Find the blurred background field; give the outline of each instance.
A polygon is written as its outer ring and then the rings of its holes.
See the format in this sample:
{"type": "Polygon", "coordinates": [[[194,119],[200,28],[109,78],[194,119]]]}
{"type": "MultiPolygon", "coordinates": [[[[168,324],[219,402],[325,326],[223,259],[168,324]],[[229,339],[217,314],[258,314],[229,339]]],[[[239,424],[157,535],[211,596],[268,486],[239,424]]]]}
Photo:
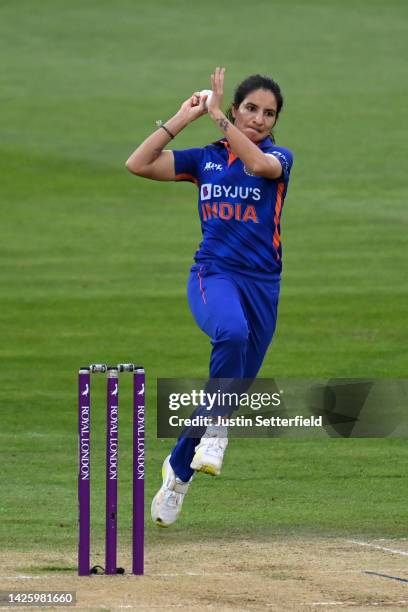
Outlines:
{"type": "MultiPolygon", "coordinates": [[[[204,377],[207,372],[210,342],[195,326],[186,301],[186,278],[200,235],[194,185],[150,182],[127,174],[123,164],[136,145],[155,128],[155,120],[168,118],[194,90],[208,87],[211,70],[217,65],[227,66],[225,106],[230,100],[235,84],[253,72],[269,73],[281,84],[286,100],[276,131],[277,142],[294,151],[295,162],[283,216],[284,272],[277,334],[260,375],[271,377],[405,377],[408,370],[407,293],[407,183],[406,62],[408,42],[408,6],[403,0],[309,1],[220,3],[210,0],[204,4],[100,0],[85,2],[2,0],[0,11],[1,168],[1,334],[0,447],[1,457],[0,544],[3,549],[74,549],[76,540],[76,377],[78,366],[96,361],[142,361],[148,375],[147,502],[160,482],[160,465],[171,443],[156,439],[156,377],[204,377]]],[[[403,537],[406,527],[408,453],[405,440],[233,441],[221,480],[197,477],[173,536],[148,526],[148,541],[194,540],[219,533],[247,533],[260,538],[267,533],[355,533],[403,537]]],[[[123,395],[122,527],[130,524],[130,409],[130,386],[125,380],[123,395]]],[[[95,536],[101,541],[103,521],[103,442],[96,442],[93,472],[97,479],[94,495],[95,536]]],[[[204,145],[220,136],[206,116],[174,140],[174,148],[204,145]]],[[[104,430],[103,382],[95,382],[95,438],[104,430]]],[[[123,546],[130,531],[122,529],[123,546]]]]}

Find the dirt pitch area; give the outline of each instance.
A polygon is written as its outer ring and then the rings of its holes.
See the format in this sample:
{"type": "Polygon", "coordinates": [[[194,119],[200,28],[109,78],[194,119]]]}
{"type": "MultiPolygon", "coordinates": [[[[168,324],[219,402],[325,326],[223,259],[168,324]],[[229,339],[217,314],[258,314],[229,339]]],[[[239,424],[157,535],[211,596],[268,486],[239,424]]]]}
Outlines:
{"type": "MultiPolygon", "coordinates": [[[[114,577],[102,576],[79,578],[71,568],[76,564],[76,557],[63,558],[56,553],[17,554],[9,551],[0,553],[1,568],[0,585],[1,590],[39,591],[44,590],[76,591],[76,610],[136,610],[140,611],[184,609],[188,611],[276,610],[281,611],[338,610],[388,610],[394,608],[408,610],[408,540],[388,540],[354,541],[343,539],[281,539],[261,542],[244,540],[234,542],[219,540],[213,543],[188,544],[171,542],[168,546],[164,537],[162,544],[147,547],[144,577],[128,575],[114,577]]],[[[131,566],[129,558],[122,560],[126,567],[131,566]]]]}

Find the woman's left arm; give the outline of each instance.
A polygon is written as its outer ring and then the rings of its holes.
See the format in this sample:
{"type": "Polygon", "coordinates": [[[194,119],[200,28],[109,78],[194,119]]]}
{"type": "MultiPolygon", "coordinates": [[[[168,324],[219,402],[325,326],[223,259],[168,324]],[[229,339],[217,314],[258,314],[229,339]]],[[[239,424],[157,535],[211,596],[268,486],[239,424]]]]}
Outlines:
{"type": "Polygon", "coordinates": [[[249,138],[229,121],[221,109],[223,94],[224,75],[225,69],[217,67],[215,71],[211,76],[212,89],[213,93],[208,106],[208,112],[210,116],[228,140],[232,151],[244,164],[248,171],[257,176],[275,179],[280,177],[282,173],[282,166],[278,159],[272,155],[264,154],[257,145],[252,142],[249,138]]]}

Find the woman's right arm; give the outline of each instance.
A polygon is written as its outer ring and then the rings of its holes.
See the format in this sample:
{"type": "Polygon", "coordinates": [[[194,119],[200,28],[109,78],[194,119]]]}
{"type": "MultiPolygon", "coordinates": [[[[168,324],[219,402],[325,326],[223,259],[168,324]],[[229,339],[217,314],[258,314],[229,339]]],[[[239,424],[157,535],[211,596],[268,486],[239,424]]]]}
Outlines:
{"type": "MultiPolygon", "coordinates": [[[[159,128],[153,133],[134,151],[126,162],[126,166],[129,171],[139,176],[155,180],[168,181],[175,179],[174,156],[172,150],[163,150],[172,138],[165,129],[159,128]]],[[[199,92],[195,92],[190,98],[183,103],[179,110],[170,120],[166,121],[165,126],[170,133],[175,136],[190,123],[202,115],[207,113],[205,106],[205,97],[200,99],[199,92]]]]}

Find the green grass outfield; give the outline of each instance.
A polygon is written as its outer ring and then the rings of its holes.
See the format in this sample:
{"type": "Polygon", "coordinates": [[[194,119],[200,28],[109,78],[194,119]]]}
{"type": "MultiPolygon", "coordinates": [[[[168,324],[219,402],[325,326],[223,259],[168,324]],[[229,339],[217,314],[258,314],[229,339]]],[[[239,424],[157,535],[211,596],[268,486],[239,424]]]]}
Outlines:
{"type": "MultiPolygon", "coordinates": [[[[209,74],[215,65],[226,65],[226,104],[237,81],[256,71],[272,74],[281,84],[287,101],[276,131],[277,142],[294,150],[295,162],[283,217],[284,273],[277,333],[261,374],[270,377],[406,377],[408,371],[407,292],[407,191],[406,74],[408,7],[405,0],[286,1],[283,5],[270,1],[196,4],[158,0],[147,4],[133,0],[80,2],[3,0],[0,9],[0,54],[5,65],[0,76],[1,116],[1,312],[0,450],[1,454],[0,547],[20,550],[76,548],[76,372],[80,365],[96,361],[143,361],[148,375],[147,502],[159,484],[160,465],[171,443],[155,439],[155,385],[157,377],[204,377],[208,370],[209,340],[196,328],[187,306],[185,285],[192,256],[200,238],[194,185],[154,183],[133,177],[123,168],[130,151],[154,128],[156,119],[167,119],[193,90],[209,87],[209,74]]],[[[197,478],[173,536],[148,525],[148,541],[170,542],[175,537],[193,541],[221,533],[264,537],[266,533],[362,534],[380,537],[406,537],[408,454],[406,440],[232,441],[222,479],[197,478]]],[[[121,516],[123,525],[130,523],[130,418],[124,407],[121,516]]],[[[215,128],[205,116],[176,139],[174,147],[200,146],[219,137],[215,128]]],[[[97,478],[93,508],[101,542],[103,521],[103,443],[98,442],[92,469],[97,478]]],[[[96,431],[103,432],[103,394],[100,380],[100,408],[94,410],[96,431]]],[[[131,397],[125,382],[124,400],[131,397]]]]}

